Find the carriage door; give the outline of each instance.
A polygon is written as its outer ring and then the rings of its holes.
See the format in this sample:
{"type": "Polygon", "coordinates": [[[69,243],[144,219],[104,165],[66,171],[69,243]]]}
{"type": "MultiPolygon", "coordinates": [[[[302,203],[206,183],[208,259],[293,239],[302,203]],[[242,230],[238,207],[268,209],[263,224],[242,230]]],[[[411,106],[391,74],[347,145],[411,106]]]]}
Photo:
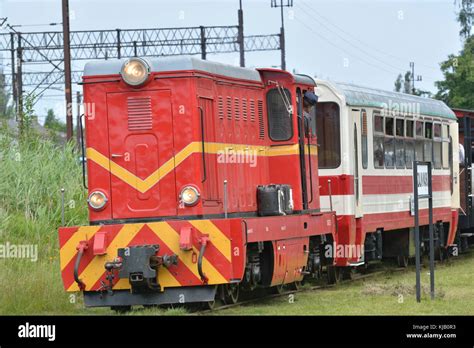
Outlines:
{"type": "Polygon", "coordinates": [[[352,110],[352,119],[354,120],[353,129],[353,164],[354,186],[355,213],[356,218],[363,216],[362,203],[362,178],[361,171],[362,173],[361,158],[361,131],[360,133],[361,125],[361,114],[360,110],[352,110]]]}
{"type": "Polygon", "coordinates": [[[171,96],[170,90],[156,90],[120,93],[107,93],[108,122],[111,178],[112,214],[114,219],[177,215],[177,197],[175,187],[175,178],[174,165],[164,165],[173,159],[173,138],[171,96]]]}

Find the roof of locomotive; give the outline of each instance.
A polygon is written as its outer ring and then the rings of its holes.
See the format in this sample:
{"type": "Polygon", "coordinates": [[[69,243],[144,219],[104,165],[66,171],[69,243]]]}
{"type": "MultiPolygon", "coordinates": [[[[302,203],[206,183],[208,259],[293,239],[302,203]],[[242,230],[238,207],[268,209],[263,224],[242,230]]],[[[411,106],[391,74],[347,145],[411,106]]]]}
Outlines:
{"type": "MultiPolygon", "coordinates": [[[[244,68],[221,63],[204,60],[190,56],[175,56],[173,57],[143,58],[149,65],[152,72],[181,71],[192,70],[208,72],[212,74],[250,81],[262,82],[261,76],[258,70],[249,68],[244,68]]],[[[115,59],[104,61],[94,61],[88,62],[85,66],[83,76],[114,75],[120,73],[122,66],[126,59],[115,59]]],[[[295,83],[300,83],[304,84],[315,85],[314,79],[304,75],[293,75],[295,83]]]]}
{"type": "Polygon", "coordinates": [[[325,85],[338,94],[344,96],[347,105],[357,107],[373,107],[377,108],[396,107],[400,108],[400,104],[404,105],[409,105],[418,104],[420,114],[430,116],[439,117],[456,120],[456,115],[443,101],[401,93],[366,87],[348,83],[317,80],[317,85],[325,85]]]}

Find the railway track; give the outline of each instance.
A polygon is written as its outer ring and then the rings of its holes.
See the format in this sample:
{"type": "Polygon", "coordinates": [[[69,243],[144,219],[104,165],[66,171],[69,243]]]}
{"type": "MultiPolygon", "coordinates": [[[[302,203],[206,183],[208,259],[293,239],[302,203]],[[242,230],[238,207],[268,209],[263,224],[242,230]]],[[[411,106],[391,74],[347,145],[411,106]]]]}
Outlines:
{"type": "Polygon", "coordinates": [[[295,289],[286,291],[279,293],[260,296],[238,302],[234,304],[227,304],[210,309],[201,310],[195,313],[201,314],[205,314],[228,309],[261,301],[276,298],[284,297],[288,296],[292,294],[310,292],[318,290],[322,290],[334,287],[339,285],[353,282],[368,278],[370,278],[383,273],[405,271],[408,269],[406,268],[396,268],[398,269],[383,270],[377,271],[367,274],[355,275],[353,278],[339,281],[337,284],[330,284],[316,285],[308,287],[303,287],[299,289],[295,289]]]}
{"type": "MultiPolygon", "coordinates": [[[[196,314],[207,314],[253,303],[266,300],[288,296],[292,294],[310,292],[332,288],[336,286],[374,277],[381,274],[387,273],[410,272],[412,267],[399,267],[395,268],[387,268],[382,270],[378,269],[366,274],[356,274],[350,279],[342,280],[335,284],[324,284],[290,290],[274,294],[267,294],[262,296],[258,296],[238,302],[234,304],[226,304],[210,309],[199,310],[193,313],[196,314]]],[[[450,257],[448,261],[441,262],[441,264],[445,265],[452,262],[456,262],[466,258],[473,253],[471,252],[467,252],[455,257],[450,257]]],[[[430,264],[423,263],[422,266],[427,267],[430,264]]],[[[440,261],[435,261],[435,264],[440,264],[440,261]]]]}

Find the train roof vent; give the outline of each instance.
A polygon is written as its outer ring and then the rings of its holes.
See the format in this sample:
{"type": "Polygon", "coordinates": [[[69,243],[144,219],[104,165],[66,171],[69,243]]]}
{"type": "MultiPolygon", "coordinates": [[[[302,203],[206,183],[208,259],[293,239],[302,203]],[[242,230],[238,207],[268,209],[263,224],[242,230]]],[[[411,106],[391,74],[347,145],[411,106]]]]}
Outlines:
{"type": "Polygon", "coordinates": [[[224,101],[222,96],[219,96],[218,99],[218,116],[220,120],[224,119],[224,101]]]}
{"type": "Polygon", "coordinates": [[[235,120],[238,121],[240,120],[240,111],[241,113],[239,99],[238,97],[234,97],[234,104],[235,104],[234,108],[235,116],[235,120]]]}
{"type": "Polygon", "coordinates": [[[128,122],[128,127],[129,131],[135,131],[152,130],[152,118],[151,97],[149,96],[147,97],[128,97],[127,100],[128,122]]]}
{"type": "Polygon", "coordinates": [[[227,118],[228,120],[232,120],[232,97],[228,96],[227,99],[227,118]]]}
{"type": "Polygon", "coordinates": [[[258,100],[258,110],[259,128],[259,139],[264,140],[265,133],[264,130],[264,126],[263,107],[263,102],[262,100],[258,100]]]}
{"type": "Polygon", "coordinates": [[[248,99],[244,98],[242,100],[242,115],[243,121],[247,121],[248,117],[247,100],[248,99]]]}
{"type": "Polygon", "coordinates": [[[253,122],[255,121],[255,101],[254,99],[250,99],[249,102],[249,107],[250,121],[253,122]]]}

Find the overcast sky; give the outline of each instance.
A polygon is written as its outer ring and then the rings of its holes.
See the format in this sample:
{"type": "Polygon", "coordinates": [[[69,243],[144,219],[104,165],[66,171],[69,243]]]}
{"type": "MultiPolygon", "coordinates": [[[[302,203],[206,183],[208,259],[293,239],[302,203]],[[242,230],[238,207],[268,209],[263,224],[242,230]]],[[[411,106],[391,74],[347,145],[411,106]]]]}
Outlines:
{"type": "MultiPolygon", "coordinates": [[[[287,66],[288,70],[334,80],[350,82],[373,87],[391,90],[397,75],[409,69],[409,62],[414,61],[416,65],[416,75],[422,75],[424,81],[417,83],[417,87],[435,92],[434,81],[442,79],[438,64],[450,54],[458,52],[461,47],[454,0],[294,0],[294,8],[285,9],[286,38],[287,44],[287,66]]],[[[70,0],[71,20],[71,30],[116,29],[226,25],[237,25],[238,0],[100,0],[70,0]]],[[[0,17],[8,17],[9,24],[21,24],[26,26],[16,30],[27,31],[60,30],[59,26],[54,27],[42,25],[53,22],[61,22],[61,0],[0,0],[0,17]]],[[[280,26],[280,11],[270,7],[270,0],[243,0],[245,29],[245,35],[278,33],[280,26]]],[[[247,67],[280,66],[280,56],[278,51],[268,52],[251,52],[246,55],[247,67]]],[[[44,101],[38,104],[38,114],[44,114],[47,107],[58,107],[63,99],[58,91],[50,91],[44,101]]],[[[238,54],[209,55],[208,59],[238,65],[238,54]]],[[[73,70],[81,70],[84,62],[73,62],[73,70]]],[[[35,71],[40,67],[29,65],[24,70],[35,71]]],[[[9,64],[8,58],[2,63],[9,64]]]]}

